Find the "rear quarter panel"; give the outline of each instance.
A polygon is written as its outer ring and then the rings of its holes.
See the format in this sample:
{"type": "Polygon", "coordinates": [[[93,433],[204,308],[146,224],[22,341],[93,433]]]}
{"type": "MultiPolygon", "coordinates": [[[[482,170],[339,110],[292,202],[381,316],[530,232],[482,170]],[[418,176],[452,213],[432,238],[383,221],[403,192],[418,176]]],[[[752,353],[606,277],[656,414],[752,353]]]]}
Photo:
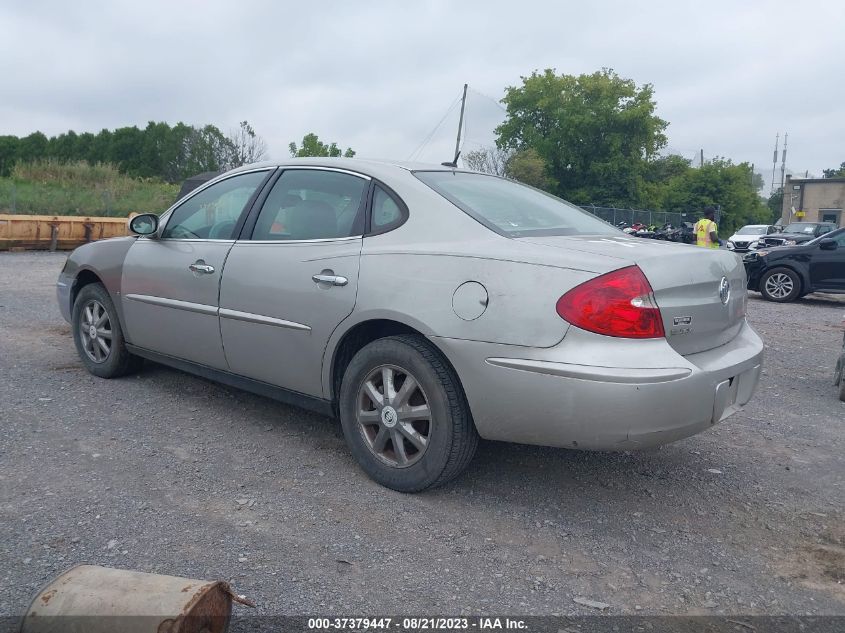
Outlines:
{"type": "Polygon", "coordinates": [[[566,290],[592,277],[594,273],[569,270],[556,267],[470,256],[442,254],[371,252],[362,254],[360,272],[358,301],[355,311],[356,319],[388,318],[391,313],[404,322],[406,316],[426,335],[535,347],[550,347],[561,341],[569,326],[556,312],[555,303],[566,290]],[[453,307],[455,291],[463,284],[471,281],[479,283],[486,289],[487,305],[480,316],[471,320],[460,318],[453,307]]]}

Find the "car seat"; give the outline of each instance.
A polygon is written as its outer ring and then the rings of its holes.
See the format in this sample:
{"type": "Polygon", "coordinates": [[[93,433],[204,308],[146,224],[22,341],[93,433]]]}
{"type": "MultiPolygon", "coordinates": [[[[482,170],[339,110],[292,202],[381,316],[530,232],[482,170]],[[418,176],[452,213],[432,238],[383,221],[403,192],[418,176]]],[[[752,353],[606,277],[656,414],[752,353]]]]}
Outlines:
{"type": "Polygon", "coordinates": [[[328,239],[337,237],[337,221],[334,209],[326,202],[315,200],[307,200],[300,203],[288,211],[288,228],[291,240],[320,239],[328,239]]]}

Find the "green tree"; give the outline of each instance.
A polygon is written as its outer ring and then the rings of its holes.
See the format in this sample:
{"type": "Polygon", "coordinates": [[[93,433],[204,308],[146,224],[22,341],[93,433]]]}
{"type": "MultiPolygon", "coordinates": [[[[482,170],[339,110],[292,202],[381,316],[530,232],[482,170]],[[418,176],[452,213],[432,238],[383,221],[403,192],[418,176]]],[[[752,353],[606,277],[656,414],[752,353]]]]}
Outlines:
{"type": "Polygon", "coordinates": [[[717,158],[696,169],[691,168],[668,181],[662,194],[662,209],[669,211],[677,211],[698,214],[706,206],[721,206],[721,214],[718,231],[723,235],[730,235],[738,228],[746,224],[769,224],[772,214],[753,186],[751,166],[747,163],[735,165],[729,159],[717,158]]]}
{"type": "Polygon", "coordinates": [[[622,78],[609,68],[587,75],[557,75],[553,69],[522,78],[522,86],[508,87],[503,101],[507,110],[507,118],[497,129],[497,144],[501,149],[535,150],[545,164],[545,171],[553,192],[576,203],[634,204],[639,200],[641,184],[649,162],[666,143],[664,131],[668,123],[656,116],[653,87],[648,84],[637,86],[634,81],[622,78]]]}
{"type": "Polygon", "coordinates": [[[767,200],[766,204],[771,213],[770,221],[775,224],[782,216],[783,208],[783,191],[773,192],[767,200]]]}
{"type": "Polygon", "coordinates": [[[671,154],[658,157],[648,162],[643,173],[637,202],[637,206],[647,209],[662,209],[665,203],[665,196],[668,182],[685,174],[691,169],[690,160],[678,155],[671,154]]]}
{"type": "Polygon", "coordinates": [[[49,141],[49,147],[48,151],[52,157],[56,158],[62,161],[72,161],[78,159],[77,150],[78,135],[72,130],[66,133],[60,134],[56,137],[52,137],[49,141]]]}
{"type": "Polygon", "coordinates": [[[142,172],[143,132],[135,126],[118,128],[112,133],[109,148],[108,162],[118,165],[122,172],[137,176],[142,172]]]}
{"type": "Polygon", "coordinates": [[[109,161],[110,157],[110,150],[112,138],[112,133],[107,129],[102,129],[99,133],[95,135],[89,147],[89,153],[85,158],[89,164],[93,165],[97,163],[105,163],[109,161]]]}
{"type": "Polygon", "coordinates": [[[845,177],[845,162],[842,162],[839,168],[825,169],[823,171],[823,177],[826,178],[841,177],[845,177]]]}
{"type": "Polygon", "coordinates": [[[17,157],[20,162],[29,162],[43,158],[49,154],[47,152],[49,143],[47,137],[39,131],[20,139],[18,144],[17,157]]]}
{"type": "Polygon", "coordinates": [[[554,183],[547,174],[546,162],[533,147],[513,153],[506,162],[506,173],[507,177],[537,188],[547,190],[554,183]]]}
{"type": "Polygon", "coordinates": [[[335,141],[328,145],[322,142],[315,133],[309,133],[304,136],[300,148],[293,141],[289,145],[289,150],[292,157],[342,157],[351,158],[355,156],[355,152],[350,147],[343,151],[339,148],[335,141]]]}
{"type": "Polygon", "coordinates": [[[17,161],[18,153],[19,139],[14,136],[8,135],[6,136],[0,136],[0,177],[7,177],[11,175],[17,161]]]}

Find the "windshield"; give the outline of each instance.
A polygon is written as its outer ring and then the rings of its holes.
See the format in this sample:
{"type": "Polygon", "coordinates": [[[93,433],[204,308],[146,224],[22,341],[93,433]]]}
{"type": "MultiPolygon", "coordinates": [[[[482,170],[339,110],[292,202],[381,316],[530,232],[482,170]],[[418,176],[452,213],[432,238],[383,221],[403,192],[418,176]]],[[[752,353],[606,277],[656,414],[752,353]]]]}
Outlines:
{"type": "Polygon", "coordinates": [[[495,232],[510,237],[566,235],[614,235],[620,233],[617,229],[576,206],[536,189],[499,177],[481,174],[450,171],[418,171],[413,174],[423,182],[475,219],[495,232]]]}
{"type": "Polygon", "coordinates": [[[783,233],[806,234],[813,234],[817,224],[799,223],[791,223],[784,229],[783,233]]]}
{"type": "Polygon", "coordinates": [[[740,229],[737,232],[738,235],[762,235],[766,234],[768,226],[745,226],[740,229]]]}

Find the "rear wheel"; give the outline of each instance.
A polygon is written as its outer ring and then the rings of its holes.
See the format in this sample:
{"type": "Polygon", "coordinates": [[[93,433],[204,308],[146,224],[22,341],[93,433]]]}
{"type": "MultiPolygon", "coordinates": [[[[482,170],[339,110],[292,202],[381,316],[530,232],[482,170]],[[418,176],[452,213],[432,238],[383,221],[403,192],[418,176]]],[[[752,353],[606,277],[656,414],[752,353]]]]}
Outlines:
{"type": "Polygon", "coordinates": [[[787,268],[774,268],[763,275],[760,282],[760,291],[763,297],[767,300],[775,302],[791,302],[798,298],[801,292],[801,284],[800,279],[795,272],[787,268]]]}
{"type": "Polygon", "coordinates": [[[443,484],[459,475],[469,463],[477,447],[478,437],[462,390],[454,372],[436,350],[420,336],[402,335],[377,340],[362,348],[353,358],[344,374],[339,397],[340,416],[345,438],[356,461],[371,478],[389,488],[403,492],[416,492],[443,484]]]}
{"type": "Polygon", "coordinates": [[[119,377],[139,370],[143,360],[133,355],[127,350],[115,307],[108,292],[102,284],[95,283],[84,286],[75,300],[72,313],[72,325],[74,341],[81,360],[90,373],[103,378],[119,377]]]}

